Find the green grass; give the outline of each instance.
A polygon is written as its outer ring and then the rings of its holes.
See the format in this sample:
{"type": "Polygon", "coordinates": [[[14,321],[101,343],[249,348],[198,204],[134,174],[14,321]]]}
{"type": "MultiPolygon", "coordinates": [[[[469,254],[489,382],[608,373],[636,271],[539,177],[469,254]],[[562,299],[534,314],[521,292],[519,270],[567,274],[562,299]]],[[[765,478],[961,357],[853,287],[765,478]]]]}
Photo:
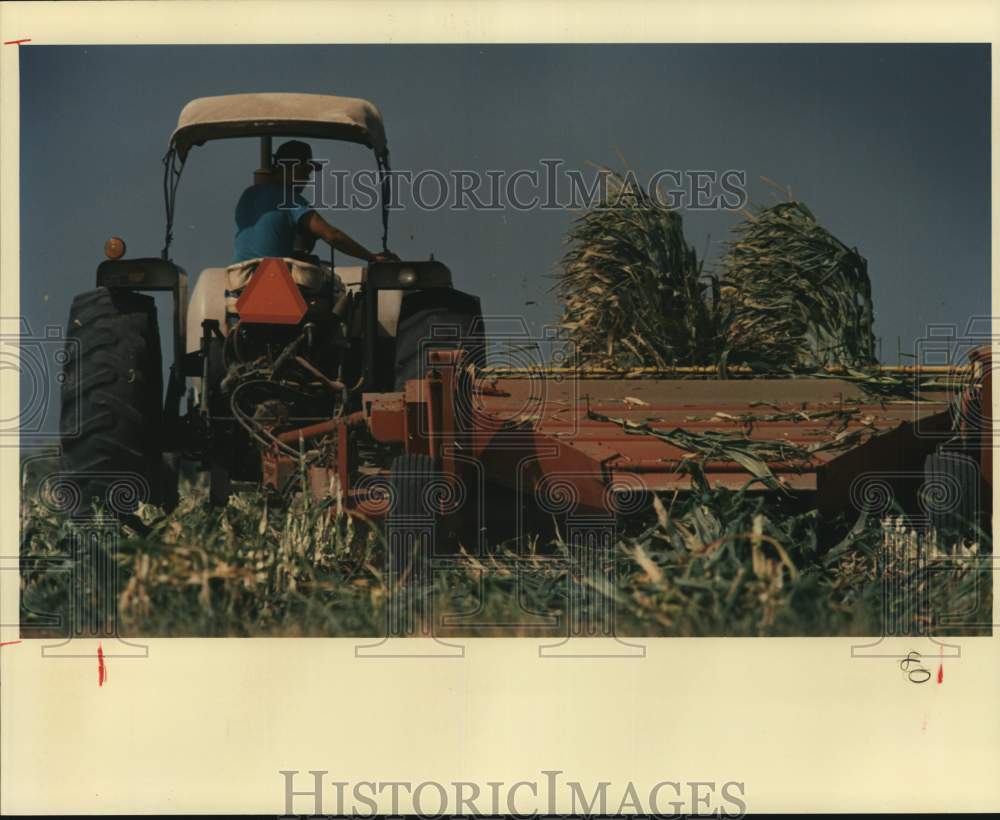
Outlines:
{"type": "MultiPolygon", "coordinates": [[[[926,589],[933,613],[969,611],[968,621],[990,624],[991,578],[983,557],[992,547],[982,533],[941,535],[937,542],[955,545],[951,559],[933,543],[876,521],[862,522],[831,550],[820,547],[821,526],[814,513],[789,510],[779,494],[760,495],[709,488],[695,470],[690,493],[658,498],[644,515],[633,517],[615,533],[612,581],[586,576],[572,559],[574,551],[560,536],[515,550],[513,544],[498,544],[484,555],[458,554],[434,580],[434,610],[456,621],[437,630],[442,637],[468,635],[562,635],[571,599],[593,608],[601,598],[614,602],[616,633],[623,636],[797,636],[881,634],[883,601],[913,632],[926,627],[927,612],[905,612],[902,608],[913,589],[926,589]],[[912,560],[918,551],[925,557],[923,569],[912,560]]],[[[315,501],[298,496],[286,510],[268,506],[260,495],[233,496],[225,509],[209,508],[203,485],[186,484],[180,505],[170,516],[148,506],[141,510],[148,532],[123,531],[115,558],[119,571],[117,616],[121,636],[380,636],[385,630],[384,544],[379,529],[346,513],[336,500],[315,501]]],[[[69,576],[30,568],[22,572],[22,635],[48,635],[40,614],[65,611],[69,576]]],[[[29,495],[23,501],[22,556],[62,559],[73,525],[29,495]]],[[[989,627],[934,630],[934,634],[989,634],[989,627]]]]}

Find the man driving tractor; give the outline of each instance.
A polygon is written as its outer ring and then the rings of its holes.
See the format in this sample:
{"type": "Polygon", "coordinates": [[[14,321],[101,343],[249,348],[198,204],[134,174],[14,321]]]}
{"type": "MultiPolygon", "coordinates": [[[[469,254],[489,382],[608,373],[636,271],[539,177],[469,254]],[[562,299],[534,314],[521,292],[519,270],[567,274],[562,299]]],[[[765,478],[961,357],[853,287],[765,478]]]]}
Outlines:
{"type": "Polygon", "coordinates": [[[398,261],[398,257],[391,252],[373,253],[342,231],[331,225],[314,210],[301,195],[300,190],[311,181],[312,174],[323,165],[313,160],[310,146],[303,141],[293,140],[283,143],[275,152],[270,173],[266,180],[248,187],[241,196],[235,211],[236,228],[234,263],[265,257],[291,257],[297,233],[311,240],[322,239],[336,250],[368,262],[398,261]]]}

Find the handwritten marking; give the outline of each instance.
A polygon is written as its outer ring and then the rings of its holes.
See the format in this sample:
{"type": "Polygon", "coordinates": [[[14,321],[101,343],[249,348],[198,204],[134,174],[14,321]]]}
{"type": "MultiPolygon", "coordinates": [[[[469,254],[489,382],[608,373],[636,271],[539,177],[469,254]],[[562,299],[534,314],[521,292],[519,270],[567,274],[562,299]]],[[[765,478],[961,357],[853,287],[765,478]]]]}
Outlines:
{"type": "Polygon", "coordinates": [[[15,44],[13,45],[19,45],[23,43],[31,42],[31,38],[24,38],[16,40],[6,41],[2,44],[7,45],[15,44]]]}
{"type": "Polygon", "coordinates": [[[0,643],[0,647],[5,646],[18,644],[22,642],[21,640],[13,640],[15,641],[1,642],[0,643]]]}
{"type": "Polygon", "coordinates": [[[921,657],[920,653],[915,651],[910,651],[906,657],[899,664],[901,670],[907,673],[908,680],[912,683],[919,684],[926,683],[932,676],[931,672],[924,667],[920,665],[921,657]],[[911,664],[916,664],[916,669],[909,668],[911,664]]]}
{"type": "Polygon", "coordinates": [[[107,669],[105,663],[101,644],[100,643],[97,651],[98,665],[98,675],[99,687],[101,687],[107,678],[107,669]]]}
{"type": "Polygon", "coordinates": [[[941,660],[939,666],[937,677],[937,683],[942,685],[944,676],[943,673],[943,645],[940,648],[940,654],[941,660]]]}

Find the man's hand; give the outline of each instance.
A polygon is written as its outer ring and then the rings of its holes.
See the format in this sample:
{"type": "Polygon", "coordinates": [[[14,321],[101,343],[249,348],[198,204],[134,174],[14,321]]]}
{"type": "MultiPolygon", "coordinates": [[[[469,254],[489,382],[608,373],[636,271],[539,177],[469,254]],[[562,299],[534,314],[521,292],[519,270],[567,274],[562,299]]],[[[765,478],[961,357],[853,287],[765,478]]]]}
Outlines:
{"type": "Polygon", "coordinates": [[[399,261],[398,257],[390,252],[385,252],[381,254],[373,254],[362,245],[338,229],[328,223],[314,211],[310,211],[302,217],[301,223],[308,233],[327,242],[336,250],[369,262],[390,261],[399,261]]]}

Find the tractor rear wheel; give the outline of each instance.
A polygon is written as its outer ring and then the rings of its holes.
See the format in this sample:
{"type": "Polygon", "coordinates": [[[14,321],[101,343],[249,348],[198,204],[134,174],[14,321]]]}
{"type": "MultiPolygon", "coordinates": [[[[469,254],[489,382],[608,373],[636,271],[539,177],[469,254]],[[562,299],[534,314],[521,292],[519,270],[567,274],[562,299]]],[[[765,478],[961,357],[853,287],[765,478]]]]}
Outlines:
{"type": "Polygon", "coordinates": [[[485,364],[485,348],[482,333],[481,311],[478,298],[460,292],[447,289],[417,291],[407,295],[402,304],[396,335],[394,391],[402,391],[407,380],[423,378],[426,368],[426,349],[463,347],[469,360],[481,367],[485,364]]]}
{"type": "Polygon", "coordinates": [[[112,512],[130,516],[142,501],[169,505],[176,497],[176,472],[166,469],[162,456],[163,395],[161,350],[154,298],[127,290],[111,290],[102,287],[75,297],[70,312],[61,395],[61,429],[63,468],[78,491],[77,513],[87,513],[94,498],[112,512]]]}

